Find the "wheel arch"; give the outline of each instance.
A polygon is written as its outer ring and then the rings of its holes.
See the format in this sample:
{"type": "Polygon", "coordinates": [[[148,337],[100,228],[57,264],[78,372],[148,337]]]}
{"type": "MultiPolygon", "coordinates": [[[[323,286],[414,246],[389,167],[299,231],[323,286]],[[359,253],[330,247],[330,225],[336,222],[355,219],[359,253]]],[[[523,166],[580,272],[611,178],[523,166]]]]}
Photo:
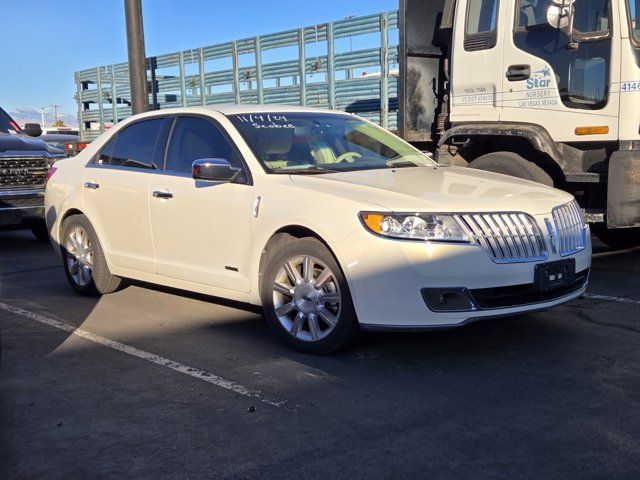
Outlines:
{"type": "Polygon", "coordinates": [[[263,269],[263,264],[266,252],[272,242],[273,242],[281,235],[288,235],[295,238],[300,238],[311,237],[316,239],[322,243],[329,251],[336,260],[342,270],[338,257],[325,239],[318,233],[309,227],[298,224],[290,224],[279,228],[267,239],[261,251],[258,273],[258,283],[260,282],[263,269]]]}
{"type": "Polygon", "coordinates": [[[58,238],[61,238],[62,231],[63,225],[65,220],[71,216],[78,215],[86,215],[84,212],[77,208],[73,207],[68,209],[67,209],[60,218],[58,225],[58,238]]]}
{"type": "Polygon", "coordinates": [[[266,257],[267,250],[274,241],[280,236],[284,239],[286,235],[296,238],[302,238],[309,237],[314,238],[323,244],[334,258],[338,266],[348,282],[349,278],[345,272],[340,258],[325,238],[315,230],[307,226],[299,224],[291,224],[282,226],[272,233],[265,242],[260,252],[260,257],[258,265],[257,276],[255,284],[257,293],[261,285],[264,268],[264,261],[266,257]]]}
{"type": "Polygon", "coordinates": [[[478,123],[453,126],[440,138],[436,151],[436,160],[456,165],[465,165],[484,154],[500,151],[508,151],[518,154],[527,160],[535,164],[551,176],[556,185],[565,181],[564,172],[572,170],[568,161],[562,154],[560,148],[547,131],[540,125],[520,123],[478,123]],[[452,146],[455,151],[451,152],[452,146]]]}

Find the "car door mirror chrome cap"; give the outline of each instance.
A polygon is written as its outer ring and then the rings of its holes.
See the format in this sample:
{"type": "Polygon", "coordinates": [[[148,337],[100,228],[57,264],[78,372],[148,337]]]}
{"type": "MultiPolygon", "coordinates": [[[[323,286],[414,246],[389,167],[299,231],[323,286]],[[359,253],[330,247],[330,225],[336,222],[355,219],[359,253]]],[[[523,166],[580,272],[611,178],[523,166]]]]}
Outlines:
{"type": "Polygon", "coordinates": [[[192,175],[194,179],[199,180],[226,182],[232,182],[242,170],[239,168],[232,167],[228,160],[221,158],[204,158],[195,160],[192,164],[192,175]]]}

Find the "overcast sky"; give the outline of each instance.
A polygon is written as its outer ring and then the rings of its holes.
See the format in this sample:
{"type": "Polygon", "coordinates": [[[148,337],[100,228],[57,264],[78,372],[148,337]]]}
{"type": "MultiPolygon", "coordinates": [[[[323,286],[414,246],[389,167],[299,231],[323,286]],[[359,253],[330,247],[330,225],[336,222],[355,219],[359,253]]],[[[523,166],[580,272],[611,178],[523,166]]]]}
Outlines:
{"type": "MultiPolygon", "coordinates": [[[[118,0],[1,0],[3,45],[0,51],[0,105],[7,110],[24,107],[45,107],[55,104],[62,105],[61,111],[75,114],[77,109],[73,96],[76,90],[72,75],[75,71],[107,64],[123,62],[127,59],[123,0],[118,0]]],[[[147,56],[164,54],[184,49],[220,43],[232,40],[340,19],[350,15],[361,15],[397,9],[397,0],[242,0],[238,1],[210,0],[143,0],[143,10],[147,56]]]]}

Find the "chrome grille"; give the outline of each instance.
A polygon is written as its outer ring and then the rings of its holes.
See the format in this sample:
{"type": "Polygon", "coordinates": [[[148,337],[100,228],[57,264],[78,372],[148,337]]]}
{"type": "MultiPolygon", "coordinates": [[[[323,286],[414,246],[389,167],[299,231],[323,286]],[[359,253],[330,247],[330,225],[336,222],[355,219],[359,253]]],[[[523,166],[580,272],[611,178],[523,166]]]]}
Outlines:
{"type": "Polygon", "coordinates": [[[10,188],[37,187],[44,186],[49,169],[49,165],[47,159],[43,157],[0,157],[0,188],[10,188]]]}
{"type": "Polygon", "coordinates": [[[586,228],[578,205],[575,201],[564,205],[556,207],[552,210],[552,214],[556,229],[559,246],[559,252],[561,256],[567,256],[582,250],[586,247],[586,228]]]}
{"type": "Polygon", "coordinates": [[[548,255],[542,234],[535,220],[527,214],[517,212],[461,214],[456,216],[472,235],[473,239],[496,263],[534,262],[546,259],[548,255]]]}

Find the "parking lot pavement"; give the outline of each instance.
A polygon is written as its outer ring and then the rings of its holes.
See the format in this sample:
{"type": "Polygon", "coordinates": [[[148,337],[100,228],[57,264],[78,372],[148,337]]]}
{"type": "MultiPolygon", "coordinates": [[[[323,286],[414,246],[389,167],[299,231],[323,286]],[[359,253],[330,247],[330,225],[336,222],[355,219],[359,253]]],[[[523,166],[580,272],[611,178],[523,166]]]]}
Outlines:
{"type": "Polygon", "coordinates": [[[589,297],[551,311],[469,325],[463,329],[415,334],[365,334],[358,346],[337,355],[322,358],[294,353],[280,344],[269,334],[256,309],[217,299],[138,285],[99,299],[81,298],[72,292],[50,247],[32,240],[29,233],[0,233],[0,464],[3,478],[151,478],[325,478],[640,478],[640,250],[614,252],[596,245],[589,297]]]}

